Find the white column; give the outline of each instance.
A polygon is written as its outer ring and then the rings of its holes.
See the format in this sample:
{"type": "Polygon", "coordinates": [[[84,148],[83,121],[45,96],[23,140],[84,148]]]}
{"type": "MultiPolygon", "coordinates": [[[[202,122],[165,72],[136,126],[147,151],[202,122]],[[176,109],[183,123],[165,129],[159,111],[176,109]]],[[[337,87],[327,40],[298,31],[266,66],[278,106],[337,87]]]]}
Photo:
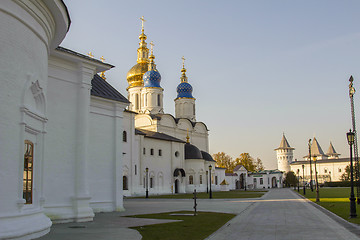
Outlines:
{"type": "Polygon", "coordinates": [[[78,97],[77,114],[76,151],[75,174],[75,195],[73,198],[73,208],[76,222],[91,221],[93,220],[94,214],[92,209],[89,204],[90,200],[89,189],[87,178],[88,172],[87,173],[88,150],[89,126],[90,98],[91,81],[94,75],[94,69],[82,63],[80,65],[79,80],[78,97]]]}

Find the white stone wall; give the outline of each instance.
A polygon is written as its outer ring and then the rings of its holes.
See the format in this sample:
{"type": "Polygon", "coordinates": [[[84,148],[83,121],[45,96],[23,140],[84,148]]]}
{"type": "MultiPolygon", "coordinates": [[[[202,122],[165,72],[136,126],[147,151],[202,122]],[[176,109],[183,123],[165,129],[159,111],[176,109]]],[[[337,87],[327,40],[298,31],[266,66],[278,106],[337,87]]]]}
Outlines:
{"type": "Polygon", "coordinates": [[[65,8],[61,1],[35,1],[18,1],[2,0],[0,4],[0,47],[1,51],[0,62],[0,99],[1,103],[0,114],[0,143],[0,166],[0,191],[4,194],[0,194],[0,239],[28,239],[38,237],[47,233],[51,225],[50,220],[43,213],[44,196],[43,191],[43,172],[45,139],[47,124],[46,100],[47,96],[48,56],[51,49],[63,39],[66,33],[68,21],[65,8]],[[34,144],[33,203],[26,205],[22,195],[24,162],[24,140],[31,140],[34,144]]]}
{"type": "Polygon", "coordinates": [[[100,98],[96,97],[91,97],[90,120],[90,124],[89,149],[89,167],[88,178],[90,193],[90,205],[95,212],[116,211],[124,210],[123,205],[123,187],[122,183],[123,159],[123,110],[126,106],[126,104],[100,98]]]}

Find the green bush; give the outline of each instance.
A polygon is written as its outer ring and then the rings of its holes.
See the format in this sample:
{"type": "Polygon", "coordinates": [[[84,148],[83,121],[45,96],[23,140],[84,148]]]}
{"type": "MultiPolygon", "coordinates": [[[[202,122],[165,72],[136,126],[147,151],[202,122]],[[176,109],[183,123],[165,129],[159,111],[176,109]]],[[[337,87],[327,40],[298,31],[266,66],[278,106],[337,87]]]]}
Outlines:
{"type": "MultiPolygon", "coordinates": [[[[324,187],[350,187],[350,181],[344,181],[340,182],[326,182],[324,183],[324,187]]],[[[356,184],[354,181],[354,185],[356,184]]]]}

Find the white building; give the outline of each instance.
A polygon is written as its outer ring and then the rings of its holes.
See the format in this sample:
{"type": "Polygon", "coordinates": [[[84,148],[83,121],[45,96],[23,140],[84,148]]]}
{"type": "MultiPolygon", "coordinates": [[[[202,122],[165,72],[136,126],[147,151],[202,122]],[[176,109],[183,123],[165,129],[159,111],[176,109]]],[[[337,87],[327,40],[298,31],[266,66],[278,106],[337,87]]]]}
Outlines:
{"type": "Polygon", "coordinates": [[[70,25],[70,19],[65,5],[61,0],[45,1],[15,1],[5,0],[0,2],[0,46],[2,53],[0,59],[1,104],[0,113],[0,191],[4,194],[0,194],[0,239],[32,239],[48,233],[53,222],[92,221],[95,212],[123,210],[122,177],[123,153],[122,146],[124,109],[129,105],[129,101],[96,74],[109,69],[113,66],[58,46],[65,36],[70,25]]]}
{"type": "Polygon", "coordinates": [[[334,181],[340,181],[341,176],[345,172],[345,168],[349,165],[350,159],[348,158],[339,158],[340,154],[337,153],[331,142],[330,143],[327,153],[325,154],[322,149],[315,136],[312,141],[310,149],[311,153],[311,168],[310,168],[309,153],[305,156],[303,161],[298,161],[293,159],[293,152],[294,148],[291,148],[286,139],[284,135],[283,136],[279,148],[275,149],[277,153],[278,169],[286,172],[291,170],[299,176],[301,182],[304,175],[304,181],[309,182],[312,176],[313,181],[315,178],[315,161],[316,163],[316,169],[318,176],[319,183],[334,181]],[[312,169],[311,175],[309,170],[312,169]]]}
{"type": "Polygon", "coordinates": [[[124,159],[123,168],[123,187],[125,196],[144,195],[147,189],[150,195],[156,194],[194,192],[194,188],[198,191],[205,191],[209,184],[209,166],[212,165],[212,180],[214,184],[215,170],[214,161],[209,153],[208,132],[207,126],[202,122],[196,121],[195,108],[195,99],[192,94],[193,90],[187,79],[184,63],[181,70],[180,83],[177,88],[177,96],[175,100],[175,117],[166,113],[163,107],[163,98],[164,90],[161,86],[161,75],[155,64],[155,57],[152,48],[150,54],[146,41],[147,37],[144,32],[144,28],[142,24],[139,47],[137,51],[137,63],[127,72],[129,108],[124,113],[123,129],[124,127],[123,150],[124,159]]]}

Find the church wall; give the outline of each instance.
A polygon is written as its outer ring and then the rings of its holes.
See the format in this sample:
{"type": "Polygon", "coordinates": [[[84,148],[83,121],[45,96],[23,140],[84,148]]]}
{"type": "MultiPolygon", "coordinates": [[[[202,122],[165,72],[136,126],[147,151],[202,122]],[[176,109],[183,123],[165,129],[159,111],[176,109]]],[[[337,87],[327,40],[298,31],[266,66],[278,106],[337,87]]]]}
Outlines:
{"type": "Polygon", "coordinates": [[[49,59],[49,68],[48,89],[49,97],[48,112],[49,120],[48,124],[49,130],[47,136],[47,143],[45,153],[46,162],[44,168],[45,175],[44,179],[48,184],[45,185],[44,194],[47,198],[45,204],[45,210],[47,214],[52,220],[57,222],[80,221],[91,221],[94,215],[93,211],[90,206],[90,197],[88,177],[90,164],[89,153],[89,137],[90,128],[89,124],[90,110],[90,98],[91,80],[94,75],[96,67],[89,63],[81,62],[82,59],[72,55],[67,56],[67,60],[53,55],[49,59]]]}
{"type": "Polygon", "coordinates": [[[122,195],[123,189],[122,180],[123,136],[123,109],[127,106],[118,102],[105,100],[100,98],[92,97],[91,102],[90,117],[90,121],[89,152],[89,171],[88,178],[90,189],[90,194],[91,198],[90,202],[91,206],[95,212],[102,212],[119,210],[123,210],[123,200],[122,195]]]}
{"type": "Polygon", "coordinates": [[[123,146],[123,175],[127,177],[128,183],[128,190],[124,189],[124,196],[130,196],[140,191],[137,189],[142,188],[140,176],[140,169],[142,169],[140,159],[140,154],[142,150],[140,143],[142,137],[138,135],[135,135],[135,126],[134,120],[135,114],[128,112],[124,112],[123,127],[127,134],[127,142],[122,142],[123,146]]]}
{"type": "MultiPolygon", "coordinates": [[[[0,47],[1,51],[0,64],[0,80],[1,84],[0,93],[1,106],[0,111],[0,154],[0,191],[7,194],[0,194],[0,239],[28,239],[42,236],[50,230],[51,222],[43,213],[43,169],[47,114],[46,110],[47,82],[48,69],[47,64],[49,49],[56,34],[60,40],[65,36],[66,30],[60,30],[60,17],[64,21],[68,20],[67,16],[63,16],[61,10],[55,8],[49,9],[47,3],[40,1],[35,2],[29,1],[17,1],[3,0],[0,4],[0,47]],[[33,145],[33,170],[32,201],[27,203],[23,197],[23,181],[25,140],[31,141],[33,145]],[[59,28],[55,30],[55,23],[59,24],[59,28]],[[59,16],[54,21],[55,15],[59,16]]],[[[58,0],[51,3],[63,6],[58,0]]]]}
{"type": "MultiPolygon", "coordinates": [[[[143,183],[146,176],[145,169],[147,166],[149,169],[149,182],[150,184],[150,178],[153,178],[153,184],[154,182],[152,189],[149,184],[149,193],[150,194],[172,193],[174,189],[173,182],[173,175],[175,168],[184,168],[183,159],[184,144],[182,143],[161,140],[144,137],[143,148],[145,148],[145,154],[143,154],[143,162],[140,171],[142,178],[143,183]],[[180,152],[176,157],[175,152],[180,152]],[[151,155],[151,149],[153,149],[153,155],[151,155]],[[161,150],[161,156],[159,156],[159,150],[161,150]]],[[[145,192],[143,188],[143,195],[145,192]]]]}

